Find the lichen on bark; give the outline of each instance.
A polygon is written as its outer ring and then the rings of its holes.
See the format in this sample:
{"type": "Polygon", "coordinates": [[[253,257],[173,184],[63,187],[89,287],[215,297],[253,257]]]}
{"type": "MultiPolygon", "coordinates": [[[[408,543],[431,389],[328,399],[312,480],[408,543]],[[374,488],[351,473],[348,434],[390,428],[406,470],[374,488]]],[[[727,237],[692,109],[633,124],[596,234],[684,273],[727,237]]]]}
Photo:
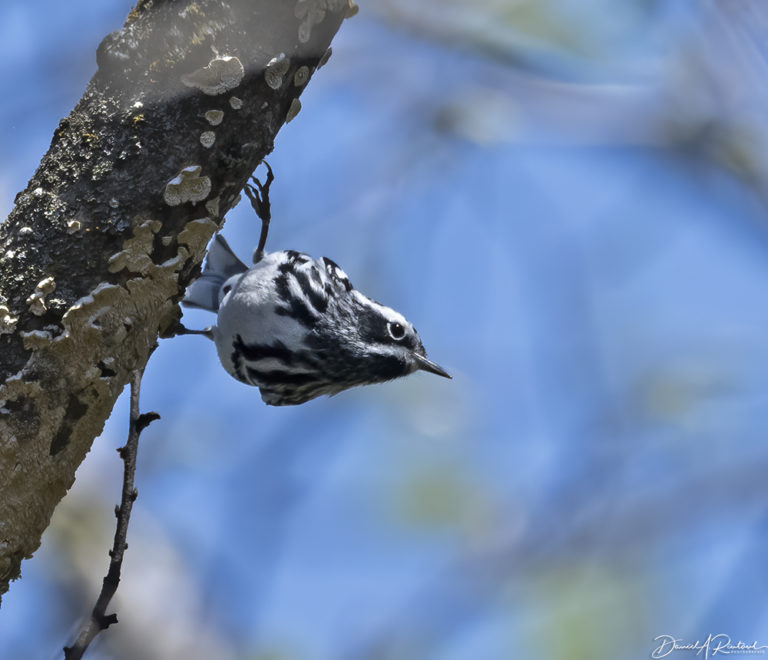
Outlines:
{"type": "Polygon", "coordinates": [[[121,29],[107,36],[97,50],[98,69],[77,106],[55,131],[50,148],[6,221],[0,225],[0,595],[19,574],[21,561],[35,552],[55,506],[73,483],[75,471],[104,424],[133,370],[144,368],[160,334],[175,321],[182,292],[199,269],[207,243],[256,165],[271,151],[276,134],[304,87],[291,84],[300,68],[313,73],[352,4],[344,0],[140,0],[121,29]],[[290,67],[277,90],[264,80],[266,64],[281,52],[290,57],[290,67]],[[175,203],[168,203],[168,185],[177,185],[175,203]],[[214,131],[215,141],[201,140],[201,133],[214,131]],[[307,34],[307,14],[313,17],[307,34]]]}

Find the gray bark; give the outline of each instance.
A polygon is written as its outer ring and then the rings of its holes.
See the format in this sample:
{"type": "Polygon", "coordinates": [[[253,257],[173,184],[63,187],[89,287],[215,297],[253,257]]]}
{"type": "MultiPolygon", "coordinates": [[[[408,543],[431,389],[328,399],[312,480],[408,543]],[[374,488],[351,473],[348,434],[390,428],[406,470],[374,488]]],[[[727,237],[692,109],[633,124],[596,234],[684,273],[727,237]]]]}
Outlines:
{"type": "Polygon", "coordinates": [[[133,369],[143,369],[161,333],[178,319],[178,301],[199,268],[207,243],[254,168],[272,149],[277,130],[298,110],[298,97],[325,54],[344,17],[356,9],[346,0],[140,0],[122,29],[105,37],[97,52],[98,69],[77,106],[55,131],[51,146],[7,220],[0,227],[0,595],[19,574],[21,561],[36,551],[54,508],[74,481],[75,471],[101,430],[133,369]]]}

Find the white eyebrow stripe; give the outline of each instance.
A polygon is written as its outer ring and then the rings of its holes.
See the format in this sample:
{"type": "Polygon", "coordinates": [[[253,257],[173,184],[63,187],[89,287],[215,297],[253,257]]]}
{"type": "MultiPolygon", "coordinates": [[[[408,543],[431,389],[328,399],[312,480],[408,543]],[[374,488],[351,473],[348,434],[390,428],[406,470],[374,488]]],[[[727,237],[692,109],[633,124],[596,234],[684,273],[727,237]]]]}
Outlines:
{"type": "Polygon", "coordinates": [[[376,311],[389,321],[397,322],[401,323],[405,328],[410,327],[409,323],[404,316],[393,309],[376,302],[367,297],[363,294],[356,290],[352,290],[351,295],[361,304],[371,308],[376,311]]]}

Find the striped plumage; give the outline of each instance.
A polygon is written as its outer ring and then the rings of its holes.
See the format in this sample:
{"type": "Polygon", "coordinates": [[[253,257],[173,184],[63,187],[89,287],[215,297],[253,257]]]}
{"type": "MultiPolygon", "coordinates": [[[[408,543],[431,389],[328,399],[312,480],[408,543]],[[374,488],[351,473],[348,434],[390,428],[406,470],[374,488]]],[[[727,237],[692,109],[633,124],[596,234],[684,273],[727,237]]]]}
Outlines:
{"type": "Polygon", "coordinates": [[[230,374],[242,382],[259,387],[264,401],[271,405],[299,404],[324,394],[332,395],[353,386],[382,382],[406,375],[420,369],[449,378],[444,370],[427,359],[424,348],[415,329],[401,314],[368,298],[354,288],[345,273],[329,258],[316,259],[297,251],[257,252],[256,262],[249,268],[238,259],[221,236],[217,235],[212,243],[203,276],[191,285],[184,300],[185,305],[201,307],[218,313],[217,323],[212,332],[221,363],[230,374]]]}

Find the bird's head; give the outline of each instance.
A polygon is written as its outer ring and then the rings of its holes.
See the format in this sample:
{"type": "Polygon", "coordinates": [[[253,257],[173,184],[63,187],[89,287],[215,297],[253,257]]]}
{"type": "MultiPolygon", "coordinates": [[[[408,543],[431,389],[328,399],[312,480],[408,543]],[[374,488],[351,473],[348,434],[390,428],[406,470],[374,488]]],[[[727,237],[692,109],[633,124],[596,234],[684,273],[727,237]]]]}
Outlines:
{"type": "Polygon", "coordinates": [[[425,348],[414,326],[395,310],[370,299],[355,289],[351,288],[338,298],[335,308],[327,317],[330,323],[321,323],[314,332],[316,340],[325,347],[335,346],[336,357],[332,361],[338,380],[350,384],[365,384],[382,382],[408,375],[416,371],[421,370],[447,378],[452,378],[444,369],[427,358],[425,348]]]}

